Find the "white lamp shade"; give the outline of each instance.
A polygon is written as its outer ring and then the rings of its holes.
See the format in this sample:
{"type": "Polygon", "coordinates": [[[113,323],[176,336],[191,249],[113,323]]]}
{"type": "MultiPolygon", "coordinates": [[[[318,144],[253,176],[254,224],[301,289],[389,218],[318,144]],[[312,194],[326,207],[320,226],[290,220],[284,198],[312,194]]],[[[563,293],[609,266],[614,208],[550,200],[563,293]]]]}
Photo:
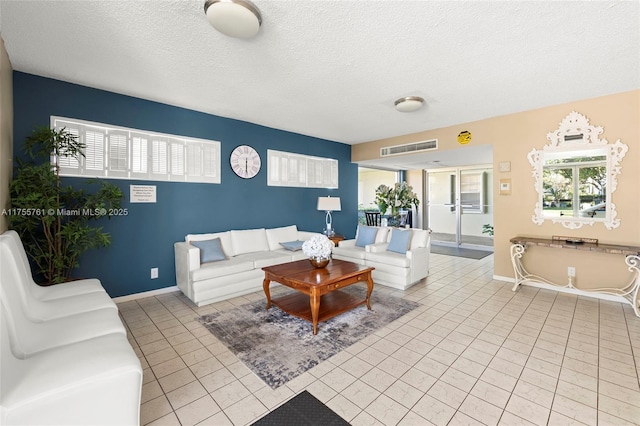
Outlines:
{"type": "Polygon", "coordinates": [[[260,28],[261,22],[260,14],[257,8],[249,2],[240,0],[228,1],[230,0],[214,0],[207,2],[206,9],[206,14],[210,23],[215,29],[228,36],[239,38],[247,39],[256,35],[260,28]]]}
{"type": "Polygon", "coordinates": [[[341,203],[339,197],[318,197],[317,210],[326,211],[341,211],[341,203]]]}

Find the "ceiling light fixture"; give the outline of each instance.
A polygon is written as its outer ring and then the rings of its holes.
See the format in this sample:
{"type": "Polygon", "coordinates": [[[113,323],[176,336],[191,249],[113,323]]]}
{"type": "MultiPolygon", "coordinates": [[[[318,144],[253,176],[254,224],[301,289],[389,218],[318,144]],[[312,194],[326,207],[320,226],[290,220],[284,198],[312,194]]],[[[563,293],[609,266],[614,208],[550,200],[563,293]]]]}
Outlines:
{"type": "Polygon", "coordinates": [[[425,101],[422,97],[414,96],[407,96],[396,100],[394,104],[398,112],[412,112],[420,109],[423,105],[425,101]]]}
{"type": "Polygon", "coordinates": [[[256,35],[260,28],[262,21],[260,11],[254,4],[247,0],[206,0],[204,6],[204,10],[209,22],[215,29],[228,36],[246,39],[250,38],[256,35]]]}

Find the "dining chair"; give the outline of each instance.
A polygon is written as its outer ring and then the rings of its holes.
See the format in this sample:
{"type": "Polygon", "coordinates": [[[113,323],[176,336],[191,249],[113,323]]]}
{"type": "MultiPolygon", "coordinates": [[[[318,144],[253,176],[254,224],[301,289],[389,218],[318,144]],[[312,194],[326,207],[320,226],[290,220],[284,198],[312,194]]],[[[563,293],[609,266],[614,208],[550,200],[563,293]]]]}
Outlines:
{"type": "Polygon", "coordinates": [[[371,212],[365,211],[366,222],[367,226],[381,226],[381,213],[379,212],[371,212]]]}

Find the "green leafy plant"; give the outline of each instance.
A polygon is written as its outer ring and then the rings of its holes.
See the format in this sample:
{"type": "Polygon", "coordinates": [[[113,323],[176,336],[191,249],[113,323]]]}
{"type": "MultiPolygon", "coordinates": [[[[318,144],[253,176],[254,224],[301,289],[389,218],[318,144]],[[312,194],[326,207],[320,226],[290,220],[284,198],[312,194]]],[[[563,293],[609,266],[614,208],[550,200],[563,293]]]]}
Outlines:
{"type": "Polygon", "coordinates": [[[489,236],[493,236],[494,234],[494,229],[493,225],[488,224],[484,224],[482,229],[482,233],[484,234],[488,234],[489,236]]]}
{"type": "Polygon", "coordinates": [[[384,185],[380,185],[376,190],[376,203],[379,207],[381,214],[385,214],[388,208],[391,207],[391,216],[397,216],[400,209],[409,209],[413,206],[418,207],[419,203],[419,199],[413,190],[412,186],[405,182],[400,182],[391,187],[384,185]]]}
{"type": "MultiPolygon", "coordinates": [[[[116,186],[107,182],[102,182],[98,190],[91,193],[62,184],[60,173],[60,158],[74,158],[79,161],[84,154],[85,146],[76,136],[64,129],[56,130],[45,127],[39,127],[25,140],[24,147],[25,152],[30,158],[30,162],[18,159],[16,173],[10,185],[11,199],[10,226],[19,233],[29,257],[37,268],[36,278],[44,284],[54,284],[71,280],[72,271],[79,266],[79,257],[89,249],[109,246],[110,242],[110,235],[92,223],[101,218],[109,216],[109,212],[119,208],[123,197],[122,191],[116,186]]],[[[93,179],[92,183],[98,183],[99,179],[93,179]]]]}
{"type": "Polygon", "coordinates": [[[377,205],[381,214],[385,214],[389,206],[391,190],[391,188],[386,185],[382,184],[377,187],[375,193],[375,202],[377,205]]]}

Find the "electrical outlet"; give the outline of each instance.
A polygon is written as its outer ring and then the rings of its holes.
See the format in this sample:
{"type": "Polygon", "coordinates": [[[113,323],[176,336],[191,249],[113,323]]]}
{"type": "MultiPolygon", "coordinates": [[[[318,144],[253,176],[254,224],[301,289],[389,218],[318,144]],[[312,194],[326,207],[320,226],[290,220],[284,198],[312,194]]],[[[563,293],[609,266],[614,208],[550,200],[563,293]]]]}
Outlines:
{"type": "Polygon", "coordinates": [[[570,277],[574,277],[576,276],[576,272],[575,267],[568,267],[568,276],[570,277]]]}
{"type": "Polygon", "coordinates": [[[159,269],[157,268],[151,268],[151,279],[157,279],[159,275],[159,269]]]}

